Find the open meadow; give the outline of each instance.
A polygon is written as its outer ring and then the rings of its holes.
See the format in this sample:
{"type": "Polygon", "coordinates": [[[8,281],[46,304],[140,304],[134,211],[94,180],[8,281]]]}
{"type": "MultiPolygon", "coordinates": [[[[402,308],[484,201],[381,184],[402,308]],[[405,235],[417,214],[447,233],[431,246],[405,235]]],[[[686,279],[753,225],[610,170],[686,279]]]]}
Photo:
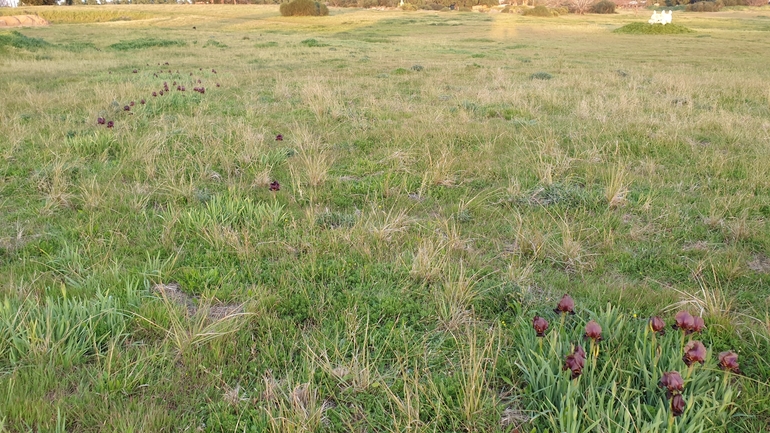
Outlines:
{"type": "Polygon", "coordinates": [[[39,13],[52,26],[0,30],[0,432],[748,432],[770,430],[770,9],[743,7],[711,14],[674,12],[674,22],[694,32],[674,35],[613,34],[613,30],[632,22],[647,22],[650,12],[541,18],[510,14],[332,9],[329,17],[280,17],[278,6],[132,5],[22,8],[1,13],[39,13]],[[554,311],[565,292],[574,299],[574,315],[554,311]],[[536,314],[549,323],[541,338],[532,327],[536,314]],[[650,326],[653,315],[665,320],[665,334],[650,326]],[[725,353],[737,352],[740,373],[725,353]],[[594,337],[593,319],[601,326],[602,340],[594,337]]]}

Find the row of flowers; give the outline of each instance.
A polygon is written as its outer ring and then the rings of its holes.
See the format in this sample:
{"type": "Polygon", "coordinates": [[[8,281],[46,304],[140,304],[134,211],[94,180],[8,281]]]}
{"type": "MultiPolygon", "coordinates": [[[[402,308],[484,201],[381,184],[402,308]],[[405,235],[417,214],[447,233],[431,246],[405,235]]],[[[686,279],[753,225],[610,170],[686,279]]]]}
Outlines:
{"type": "MultiPolygon", "coordinates": [[[[658,387],[666,389],[666,397],[671,400],[670,405],[673,416],[678,416],[683,413],[686,405],[682,392],[684,388],[684,381],[679,371],[669,371],[662,374],[658,387]]],[[[695,317],[685,311],[680,311],[675,316],[672,328],[681,332],[685,335],[702,332],[705,328],[705,323],[702,317],[695,317]]],[[[576,344],[572,352],[565,356],[563,370],[570,370],[572,379],[576,379],[582,374],[586,361],[586,352],[580,344],[576,344]]],[[[704,364],[707,356],[707,349],[701,341],[691,340],[683,347],[682,361],[690,368],[696,363],[704,364]]],[[[592,348],[596,346],[596,350],[592,351],[595,359],[598,355],[598,346],[595,344],[602,340],[602,326],[594,320],[590,320],[585,326],[583,338],[591,341],[592,348]]],[[[719,367],[727,372],[740,373],[738,359],[738,355],[732,351],[725,351],[718,354],[719,367]]],[[[553,312],[562,316],[575,314],[575,301],[566,293],[558,303],[553,312]]],[[[666,326],[664,320],[657,316],[649,319],[647,325],[654,335],[664,335],[666,326]]],[[[537,337],[544,337],[549,325],[548,321],[544,318],[536,315],[532,321],[532,325],[537,337]]]]}

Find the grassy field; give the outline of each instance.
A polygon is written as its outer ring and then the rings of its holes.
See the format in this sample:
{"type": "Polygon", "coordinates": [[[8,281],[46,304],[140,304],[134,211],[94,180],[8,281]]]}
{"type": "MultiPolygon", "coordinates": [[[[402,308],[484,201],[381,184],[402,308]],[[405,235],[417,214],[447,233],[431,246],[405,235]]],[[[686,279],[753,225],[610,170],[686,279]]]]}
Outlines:
{"type": "Polygon", "coordinates": [[[325,18],[283,18],[275,6],[135,6],[20,9],[46,16],[52,27],[0,31],[0,432],[193,431],[220,432],[749,432],[770,431],[770,81],[770,9],[744,9],[711,14],[675,13],[674,22],[695,31],[679,35],[635,35],[611,33],[627,23],[647,20],[649,13],[541,18],[502,14],[335,10],[325,18]],[[584,373],[575,379],[561,368],[590,319],[603,326],[604,340],[582,342],[588,352],[584,373]],[[685,412],[676,418],[658,381],[670,369],[684,377],[685,412]],[[690,336],[669,327],[680,309],[705,319],[706,329],[690,336]],[[691,338],[708,348],[705,363],[687,367],[681,358],[691,338]],[[720,371],[716,354],[730,349],[739,354],[741,375],[720,371]],[[565,292],[574,297],[577,315],[558,315],[552,311],[565,292]],[[646,323],[657,314],[669,325],[665,336],[654,336],[646,323]],[[551,323],[545,337],[537,338],[531,324],[536,313],[551,323]]]}

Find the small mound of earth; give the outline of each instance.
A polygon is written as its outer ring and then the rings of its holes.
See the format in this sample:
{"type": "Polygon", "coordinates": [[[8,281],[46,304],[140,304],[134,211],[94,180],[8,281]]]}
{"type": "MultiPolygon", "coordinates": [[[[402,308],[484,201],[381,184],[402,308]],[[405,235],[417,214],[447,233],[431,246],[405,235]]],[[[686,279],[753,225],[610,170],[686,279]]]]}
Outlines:
{"type": "MultiPolygon", "coordinates": [[[[181,290],[179,284],[175,283],[159,284],[153,286],[152,291],[157,293],[174,303],[183,306],[187,309],[189,315],[194,315],[198,310],[194,297],[190,296],[181,290]]],[[[210,319],[217,320],[222,319],[226,317],[243,313],[243,305],[224,304],[222,305],[213,305],[208,307],[207,315],[210,319]]]]}
{"type": "Polygon", "coordinates": [[[17,27],[40,26],[48,26],[49,22],[41,17],[34,15],[16,15],[12,16],[0,16],[0,28],[5,27],[17,27]]]}
{"type": "Polygon", "coordinates": [[[748,263],[748,267],[752,270],[759,273],[770,274],[770,259],[762,254],[758,254],[748,263]]]}

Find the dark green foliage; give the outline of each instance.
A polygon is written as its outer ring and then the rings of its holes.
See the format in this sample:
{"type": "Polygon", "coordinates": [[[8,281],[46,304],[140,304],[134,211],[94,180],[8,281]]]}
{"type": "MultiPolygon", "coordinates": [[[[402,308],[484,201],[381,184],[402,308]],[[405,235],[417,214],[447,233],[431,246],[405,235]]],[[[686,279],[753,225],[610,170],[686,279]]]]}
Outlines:
{"type": "Polygon", "coordinates": [[[607,0],[602,0],[592,6],[592,12],[599,14],[611,14],[615,13],[616,5],[613,1],[607,0]]]}
{"type": "Polygon", "coordinates": [[[0,48],[7,46],[32,51],[50,46],[50,44],[43,39],[27,37],[16,30],[9,33],[0,34],[0,48]]]}
{"type": "Polygon", "coordinates": [[[717,12],[723,8],[724,4],[721,0],[715,1],[702,1],[690,4],[686,6],[686,11],[699,12],[717,12]]]}
{"type": "MultiPolygon", "coordinates": [[[[551,17],[555,15],[552,10],[545,6],[540,5],[531,9],[527,9],[523,11],[523,15],[527,16],[546,17],[551,17]]],[[[558,15],[558,11],[556,14],[558,15]]]]}
{"type": "Polygon", "coordinates": [[[309,47],[325,47],[330,45],[322,43],[315,39],[311,38],[312,39],[307,39],[300,42],[302,44],[309,47]]]}
{"type": "Polygon", "coordinates": [[[319,214],[316,218],[316,224],[321,227],[335,229],[333,228],[348,227],[352,227],[355,223],[356,219],[355,215],[328,211],[319,214]]]}
{"type": "Polygon", "coordinates": [[[546,80],[550,80],[554,77],[549,73],[540,71],[535,73],[530,76],[530,79],[546,80]]]}
{"type": "Polygon", "coordinates": [[[24,4],[28,6],[48,6],[55,5],[55,0],[24,0],[24,4]]]}
{"type": "Polygon", "coordinates": [[[125,41],[116,43],[109,46],[109,48],[120,51],[124,51],[157,47],[185,46],[186,42],[178,40],[169,40],[153,38],[141,38],[130,41],[125,41]]]}
{"type": "Polygon", "coordinates": [[[635,34],[680,34],[693,33],[693,31],[686,27],[680,25],[672,24],[663,25],[659,24],[651,24],[638,22],[628,24],[613,31],[614,33],[635,34]]]}
{"type": "Polygon", "coordinates": [[[213,39],[209,39],[203,46],[204,48],[209,47],[221,48],[225,48],[229,47],[227,45],[217,41],[213,39]]]}
{"type": "Polygon", "coordinates": [[[291,0],[290,2],[282,3],[280,7],[280,12],[282,16],[327,16],[329,13],[328,9],[325,4],[324,4],[310,0],[291,0]]]}

